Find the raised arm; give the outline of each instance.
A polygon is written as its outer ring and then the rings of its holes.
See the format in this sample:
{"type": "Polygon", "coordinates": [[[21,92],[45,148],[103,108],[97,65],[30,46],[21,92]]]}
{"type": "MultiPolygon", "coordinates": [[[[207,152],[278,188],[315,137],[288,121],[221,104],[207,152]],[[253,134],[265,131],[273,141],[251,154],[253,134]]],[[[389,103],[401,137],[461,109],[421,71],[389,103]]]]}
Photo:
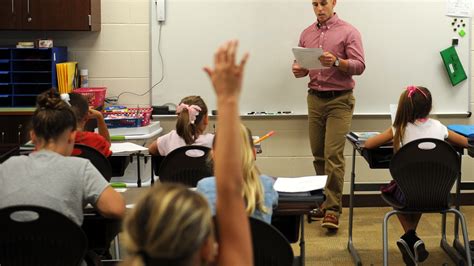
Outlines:
{"type": "Polygon", "coordinates": [[[98,133],[103,137],[110,143],[111,142],[110,137],[110,135],[102,113],[96,110],[91,108],[88,114],[89,118],[92,118],[97,120],[98,133]]]}
{"type": "Polygon", "coordinates": [[[217,105],[219,114],[217,118],[218,123],[215,156],[215,172],[217,187],[217,195],[216,212],[220,239],[218,265],[253,265],[252,247],[249,224],[242,195],[243,183],[243,178],[241,156],[241,138],[239,134],[240,119],[238,106],[244,68],[248,55],[246,53],[238,65],[235,61],[238,41],[230,41],[221,46],[214,55],[214,69],[208,67],[204,69],[210,78],[217,96],[217,105]]]}

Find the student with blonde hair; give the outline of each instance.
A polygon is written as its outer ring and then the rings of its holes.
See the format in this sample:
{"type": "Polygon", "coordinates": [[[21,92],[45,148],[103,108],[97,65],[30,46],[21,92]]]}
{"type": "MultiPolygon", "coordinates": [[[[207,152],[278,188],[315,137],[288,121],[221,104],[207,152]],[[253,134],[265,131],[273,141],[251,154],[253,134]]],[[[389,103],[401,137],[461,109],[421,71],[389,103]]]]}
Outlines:
{"type": "MultiPolygon", "coordinates": [[[[140,200],[126,220],[124,228],[127,237],[126,246],[130,256],[124,265],[171,265],[196,266],[211,263],[216,249],[209,205],[201,195],[180,185],[164,184],[157,184],[147,192],[145,196],[140,200]]],[[[238,106],[244,67],[248,55],[245,55],[239,64],[235,63],[237,41],[231,41],[221,46],[217,51],[214,57],[215,69],[206,66],[205,70],[212,82],[217,96],[217,104],[219,112],[218,120],[219,124],[218,135],[227,137],[216,138],[215,162],[214,160],[217,186],[217,224],[220,242],[218,248],[217,265],[252,265],[253,259],[249,224],[241,194],[243,189],[242,161],[241,150],[242,144],[239,135],[239,127],[240,119],[238,106]],[[230,208],[232,212],[225,211],[230,208]]]]}
{"type": "MultiPolygon", "coordinates": [[[[430,92],[427,88],[420,86],[408,86],[401,94],[399,100],[395,120],[392,126],[380,134],[368,139],[365,143],[365,148],[372,149],[380,146],[393,140],[394,151],[398,151],[400,147],[412,141],[422,138],[433,138],[447,141],[455,145],[467,148],[468,142],[466,138],[450,130],[439,121],[428,117],[432,108],[432,97],[430,92]]],[[[416,257],[418,262],[423,262],[429,255],[425,248],[424,242],[417,236],[416,232],[417,226],[422,214],[398,214],[398,218],[405,232],[405,234],[397,241],[397,245],[401,252],[405,263],[411,265],[416,257]]],[[[405,201],[405,197],[394,181],[392,181],[395,187],[392,192],[395,198],[403,205],[405,201]]]]}
{"type": "Polygon", "coordinates": [[[173,150],[186,145],[199,145],[211,148],[214,136],[213,134],[205,133],[208,123],[208,111],[207,106],[204,101],[200,96],[189,96],[182,99],[176,110],[177,115],[176,128],[167,134],[158,138],[157,141],[152,143],[149,148],[149,152],[154,155],[158,155],[165,156],[173,150]]]}
{"type": "Polygon", "coordinates": [[[145,196],[139,200],[132,212],[125,220],[125,241],[127,250],[131,255],[126,261],[126,265],[202,265],[214,261],[217,251],[214,236],[211,213],[204,198],[198,194],[179,184],[167,183],[153,186],[145,196]]]}
{"type": "MultiPolygon", "coordinates": [[[[245,125],[241,124],[240,127],[240,135],[243,144],[241,148],[242,160],[242,169],[244,180],[244,184],[242,193],[246,206],[246,211],[248,215],[262,220],[271,224],[271,220],[273,209],[278,204],[278,193],[273,189],[274,179],[272,178],[261,174],[256,164],[256,153],[251,132],[245,125]]],[[[197,185],[197,191],[201,192],[208,200],[214,215],[215,212],[216,196],[216,182],[215,177],[208,177],[199,181],[197,185]]]]}

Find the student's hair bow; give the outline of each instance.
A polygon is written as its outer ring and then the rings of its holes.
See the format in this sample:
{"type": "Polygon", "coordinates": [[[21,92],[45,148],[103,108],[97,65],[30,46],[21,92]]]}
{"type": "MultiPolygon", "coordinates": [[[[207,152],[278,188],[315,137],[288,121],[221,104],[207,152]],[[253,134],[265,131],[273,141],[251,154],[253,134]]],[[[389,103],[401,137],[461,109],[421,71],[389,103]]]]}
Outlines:
{"type": "Polygon", "coordinates": [[[425,98],[428,98],[425,92],[416,86],[411,85],[406,88],[408,92],[408,98],[411,98],[412,96],[417,90],[424,95],[425,98]]]}
{"type": "Polygon", "coordinates": [[[176,113],[179,114],[184,110],[188,110],[189,118],[191,124],[194,124],[195,121],[197,116],[198,116],[201,109],[199,106],[195,105],[189,105],[182,103],[180,104],[179,104],[176,110],[176,113]]]}

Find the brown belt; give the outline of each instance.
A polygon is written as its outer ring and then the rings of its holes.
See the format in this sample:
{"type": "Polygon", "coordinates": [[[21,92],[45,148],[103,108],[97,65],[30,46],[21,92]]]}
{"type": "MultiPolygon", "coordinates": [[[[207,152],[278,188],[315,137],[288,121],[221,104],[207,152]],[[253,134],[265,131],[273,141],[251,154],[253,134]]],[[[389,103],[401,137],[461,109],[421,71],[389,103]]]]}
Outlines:
{"type": "Polygon", "coordinates": [[[347,90],[329,91],[318,91],[313,89],[309,89],[308,92],[308,93],[316,96],[320,98],[334,98],[343,95],[347,93],[352,92],[352,89],[347,90]]]}

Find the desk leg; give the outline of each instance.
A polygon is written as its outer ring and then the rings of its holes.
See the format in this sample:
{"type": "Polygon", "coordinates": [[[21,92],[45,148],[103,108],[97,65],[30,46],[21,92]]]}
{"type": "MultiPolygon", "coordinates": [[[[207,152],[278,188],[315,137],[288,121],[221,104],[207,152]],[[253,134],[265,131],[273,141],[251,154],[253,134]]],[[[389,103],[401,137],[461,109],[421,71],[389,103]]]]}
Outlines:
{"type": "Polygon", "coordinates": [[[347,247],[356,265],[360,266],[362,263],[360,257],[355,248],[353,242],[352,238],[353,220],[354,193],[355,185],[355,163],[356,153],[356,149],[355,147],[353,148],[352,161],[351,179],[350,188],[350,197],[349,214],[348,243],[347,247]]]}
{"type": "MultiPolygon", "coordinates": [[[[445,250],[450,256],[457,264],[455,265],[463,265],[465,260],[466,260],[465,254],[466,254],[465,248],[471,249],[469,248],[471,247],[464,247],[459,238],[459,219],[457,215],[455,215],[454,220],[454,238],[452,247],[450,247],[450,251],[445,250]]],[[[462,176],[461,171],[457,180],[456,187],[456,193],[455,208],[460,211],[460,204],[462,176]]]]}
{"type": "MultiPolygon", "coordinates": [[[[454,238],[452,247],[448,242],[446,236],[446,214],[443,214],[442,227],[442,238],[440,242],[441,247],[450,257],[454,261],[456,265],[464,265],[465,259],[465,251],[464,247],[459,240],[459,218],[455,214],[454,221],[454,238]]],[[[456,191],[455,208],[459,210],[460,208],[461,183],[461,176],[462,178],[461,171],[456,181],[456,191]]],[[[460,155],[460,160],[462,160],[462,155],[460,155]]]]}
{"type": "Polygon", "coordinates": [[[140,161],[140,157],[141,153],[139,153],[141,152],[137,153],[137,186],[140,187],[141,187],[141,178],[140,161]]]}
{"type": "Polygon", "coordinates": [[[154,162],[155,160],[153,156],[150,156],[151,160],[150,158],[151,170],[151,185],[155,184],[154,183],[154,162]]]}
{"type": "Polygon", "coordinates": [[[300,264],[301,266],[305,266],[305,246],[304,229],[305,222],[304,219],[304,215],[301,215],[300,220],[300,228],[301,226],[300,233],[300,264]]]}

